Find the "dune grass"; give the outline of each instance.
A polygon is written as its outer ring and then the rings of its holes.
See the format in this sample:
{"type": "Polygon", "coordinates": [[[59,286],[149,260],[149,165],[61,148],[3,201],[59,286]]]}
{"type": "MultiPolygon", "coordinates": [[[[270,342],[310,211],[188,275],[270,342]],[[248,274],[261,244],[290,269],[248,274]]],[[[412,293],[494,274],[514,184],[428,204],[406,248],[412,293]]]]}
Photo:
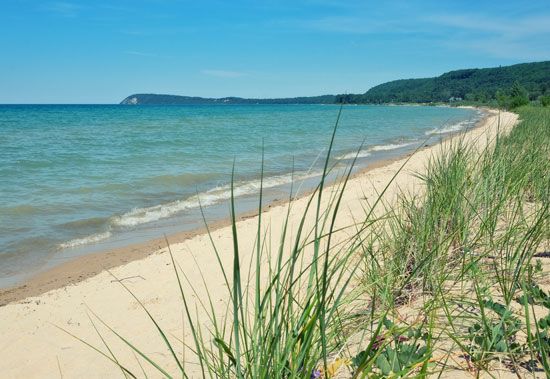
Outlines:
{"type": "MultiPolygon", "coordinates": [[[[405,303],[414,305],[416,314],[433,315],[439,320],[435,329],[428,330],[434,351],[447,357],[453,356],[458,366],[475,373],[495,369],[495,360],[511,370],[538,368],[548,374],[548,329],[542,330],[531,308],[521,305],[520,297],[531,299],[530,289],[538,287],[535,280],[543,278],[542,265],[533,258],[549,241],[550,157],[550,111],[540,108],[523,108],[518,110],[522,120],[509,136],[499,137],[480,154],[464,141],[456,141],[433,160],[422,178],[427,190],[420,198],[403,196],[381,238],[379,249],[366,257],[370,260],[383,256],[383,272],[368,273],[369,283],[366,287],[372,297],[383,292],[388,307],[394,310],[405,303]],[[433,333],[439,333],[435,341],[433,333]]],[[[433,364],[435,372],[443,370],[446,366],[440,356],[433,364]]],[[[541,298],[548,296],[542,291],[541,298]]]]}
{"type": "Polygon", "coordinates": [[[387,183],[374,203],[364,205],[364,218],[342,229],[337,223],[342,197],[351,173],[351,166],[344,174],[334,190],[327,191],[325,180],[330,169],[330,152],[337,130],[338,120],[330,140],[323,177],[308,201],[306,209],[297,222],[291,225],[292,200],[289,204],[279,241],[274,242],[261,217],[263,205],[260,195],[256,241],[248,261],[242,259],[233,196],[231,202],[233,245],[233,267],[223,267],[215,242],[211,240],[227,289],[227,308],[220,310],[209,297],[197,305],[189,300],[185,290],[201,284],[188,282],[171,250],[170,255],[181,294],[185,328],[192,333],[192,344],[186,345],[183,339],[167,335],[139,300],[139,294],[131,294],[149,315],[174,362],[171,367],[163,367],[106,324],[107,332],[116,334],[136,354],[117,358],[104,341],[104,348],[89,345],[114,363],[125,377],[143,377],[146,371],[133,373],[124,363],[137,358],[140,365],[165,377],[263,378],[374,377],[438,376],[448,370],[468,371],[475,375],[501,368],[522,376],[550,375],[550,296],[545,276],[549,272],[536,255],[545,256],[550,238],[550,109],[526,107],[518,109],[521,121],[509,134],[488,142],[484,151],[478,151],[472,143],[459,139],[436,155],[420,178],[426,187],[422,194],[400,194],[397,202],[389,204],[384,199],[387,183]],[[202,307],[208,315],[208,320],[197,320],[196,306],[202,307]]]}

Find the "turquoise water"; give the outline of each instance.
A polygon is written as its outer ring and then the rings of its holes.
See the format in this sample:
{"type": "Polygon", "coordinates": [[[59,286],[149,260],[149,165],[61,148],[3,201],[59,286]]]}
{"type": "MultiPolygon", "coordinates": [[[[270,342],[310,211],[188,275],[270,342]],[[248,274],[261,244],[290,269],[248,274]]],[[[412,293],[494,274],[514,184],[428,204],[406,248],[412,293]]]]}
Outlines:
{"type": "MultiPolygon", "coordinates": [[[[290,183],[292,170],[296,180],[314,177],[319,171],[338,110],[336,106],[316,105],[174,106],[64,105],[2,105],[0,109],[0,261],[0,286],[57,260],[115,240],[128,242],[138,236],[153,237],[179,225],[198,226],[198,198],[205,207],[218,207],[225,212],[233,160],[236,165],[236,194],[244,198],[257,192],[263,142],[265,154],[265,186],[274,191],[290,183]]],[[[335,143],[334,162],[345,165],[363,140],[366,145],[359,155],[359,164],[366,165],[374,160],[412,150],[429,136],[435,137],[472,126],[482,115],[476,110],[441,107],[346,106],[343,112],[335,143]]]]}

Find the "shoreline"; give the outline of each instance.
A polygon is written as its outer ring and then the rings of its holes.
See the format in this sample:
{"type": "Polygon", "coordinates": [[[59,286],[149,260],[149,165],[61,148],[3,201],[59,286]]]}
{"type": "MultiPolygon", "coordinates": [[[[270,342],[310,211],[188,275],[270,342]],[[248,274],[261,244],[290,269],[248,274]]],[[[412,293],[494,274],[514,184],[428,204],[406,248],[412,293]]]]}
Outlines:
{"type": "MultiPolygon", "coordinates": [[[[164,237],[159,237],[142,242],[132,243],[116,248],[90,253],[73,258],[49,268],[39,271],[24,279],[18,285],[0,288],[0,307],[19,302],[31,297],[37,297],[50,291],[74,285],[94,277],[107,270],[122,266],[134,261],[138,261],[159,253],[166,248],[166,241],[164,237]]],[[[397,155],[393,157],[378,160],[352,174],[350,179],[355,179],[377,169],[389,166],[393,163],[406,159],[412,155],[442,144],[458,135],[464,134],[482,128],[490,117],[495,115],[498,110],[483,107],[479,108],[464,106],[463,108],[483,110],[484,114],[478,122],[471,128],[429,140],[415,151],[397,155]]],[[[194,229],[172,233],[165,236],[171,245],[182,243],[190,239],[207,233],[207,227],[203,225],[194,229]]],[[[262,214],[266,213],[272,208],[286,205],[290,202],[305,198],[311,195],[313,188],[302,191],[297,197],[277,199],[263,205],[262,214]]],[[[231,225],[229,214],[225,217],[208,223],[208,229],[213,232],[231,225]]],[[[237,223],[254,217],[258,215],[257,209],[237,214],[237,223]]],[[[338,180],[330,182],[328,188],[338,184],[338,180]]]]}
{"type": "MultiPolygon", "coordinates": [[[[151,255],[157,254],[167,246],[164,236],[143,242],[131,243],[122,247],[82,255],[42,271],[37,272],[17,285],[0,289],[0,307],[21,301],[27,298],[39,296],[49,291],[80,283],[99,274],[104,271],[127,264],[133,261],[144,259],[151,255]]],[[[186,231],[182,231],[166,235],[171,244],[178,244],[194,237],[207,234],[207,228],[203,226],[186,231]]],[[[351,178],[355,178],[376,169],[383,167],[412,155],[408,153],[391,158],[379,160],[352,174],[351,178]]],[[[212,232],[231,225],[229,214],[226,218],[216,220],[208,223],[208,229],[212,232]]],[[[289,199],[278,199],[263,205],[262,215],[274,207],[287,205],[290,201],[289,199]]],[[[237,215],[237,223],[257,216],[259,212],[255,210],[241,213],[237,215]]],[[[313,190],[309,189],[301,192],[298,197],[293,197],[292,201],[310,196],[313,190]]],[[[440,143],[439,141],[434,144],[421,147],[418,152],[440,143]]],[[[480,120],[481,124],[486,116],[480,120]]],[[[329,187],[335,184],[331,183],[329,187]]]]}

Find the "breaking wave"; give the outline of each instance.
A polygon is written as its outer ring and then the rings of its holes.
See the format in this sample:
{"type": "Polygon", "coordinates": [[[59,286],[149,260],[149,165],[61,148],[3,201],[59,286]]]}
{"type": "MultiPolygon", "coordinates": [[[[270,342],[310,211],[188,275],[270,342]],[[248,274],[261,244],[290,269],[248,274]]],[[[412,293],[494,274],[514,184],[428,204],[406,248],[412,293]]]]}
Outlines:
{"type": "Polygon", "coordinates": [[[460,131],[468,127],[473,125],[472,121],[462,121],[455,124],[444,126],[440,128],[436,128],[426,132],[425,134],[428,135],[437,135],[451,133],[460,131]]]}

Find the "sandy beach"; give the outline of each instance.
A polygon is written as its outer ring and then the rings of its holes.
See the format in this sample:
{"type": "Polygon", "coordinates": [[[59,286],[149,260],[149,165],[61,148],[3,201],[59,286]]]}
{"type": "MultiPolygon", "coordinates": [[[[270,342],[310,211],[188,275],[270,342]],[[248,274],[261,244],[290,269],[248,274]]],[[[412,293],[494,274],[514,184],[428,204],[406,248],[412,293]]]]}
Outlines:
{"type": "MultiPolygon", "coordinates": [[[[111,327],[166,367],[174,369],[175,365],[167,349],[141,307],[116,280],[121,280],[148,308],[164,329],[175,341],[183,335],[185,340],[190,342],[191,334],[182,322],[182,304],[170,257],[164,239],[158,239],[147,243],[128,247],[105,253],[90,254],[38,275],[17,288],[0,291],[0,336],[0,352],[4,358],[0,361],[0,378],[105,378],[123,375],[113,363],[65,332],[61,328],[91,344],[105,350],[99,337],[89,319],[89,313],[97,314],[111,327]]],[[[488,116],[474,129],[418,151],[411,156],[381,163],[356,175],[349,181],[343,197],[337,225],[343,230],[336,237],[344,241],[347,228],[364,215],[364,205],[371,203],[397,172],[403,167],[384,195],[384,201],[388,203],[400,192],[422,193],[422,182],[414,173],[422,173],[430,159],[456,138],[463,138],[481,149],[491,142],[498,130],[504,133],[510,130],[518,120],[515,113],[488,111],[488,116]]],[[[184,288],[188,296],[196,302],[198,320],[206,326],[209,322],[200,306],[206,295],[203,280],[220,314],[225,310],[228,295],[209,236],[202,231],[168,236],[174,257],[193,286],[184,288]]],[[[252,213],[240,216],[237,226],[244,268],[250,259],[258,229],[258,217],[252,213]]],[[[274,247],[282,231],[289,206],[288,202],[281,201],[267,206],[262,215],[263,228],[269,231],[274,247]]],[[[232,267],[232,229],[226,220],[211,226],[211,236],[219,251],[224,267],[232,267]]],[[[306,195],[290,202],[289,231],[295,232],[308,200],[306,195]]],[[[132,352],[111,333],[102,334],[115,354],[122,357],[132,357],[132,352]]],[[[192,365],[192,353],[188,348],[177,353],[185,356],[192,374],[197,368],[192,365]]],[[[133,371],[142,372],[136,360],[129,358],[125,362],[133,371]]],[[[335,184],[327,190],[324,202],[325,208],[331,194],[339,187],[335,184]]],[[[150,377],[158,377],[153,368],[143,366],[150,377]]],[[[312,214],[306,221],[306,228],[311,228],[312,214]]]]}

